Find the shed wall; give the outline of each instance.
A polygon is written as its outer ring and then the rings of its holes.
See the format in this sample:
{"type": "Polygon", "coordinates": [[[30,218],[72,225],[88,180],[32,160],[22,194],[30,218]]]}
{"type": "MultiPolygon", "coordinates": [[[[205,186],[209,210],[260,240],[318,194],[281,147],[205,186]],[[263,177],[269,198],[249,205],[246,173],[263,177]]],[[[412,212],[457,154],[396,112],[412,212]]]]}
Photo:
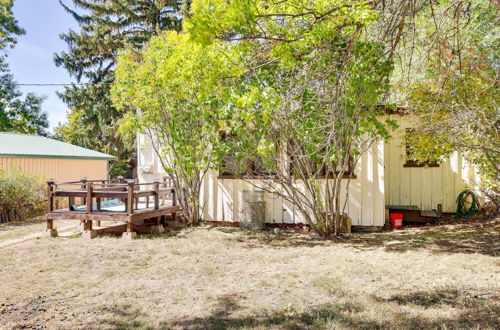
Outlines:
{"type": "Polygon", "coordinates": [[[38,174],[48,178],[53,178],[56,182],[71,181],[77,181],[84,177],[90,180],[93,179],[107,179],[108,161],[106,160],[69,159],[45,158],[25,158],[3,157],[0,156],[0,168],[5,170],[15,168],[23,172],[38,174]]]}
{"type": "MultiPolygon", "coordinates": [[[[369,226],[383,226],[384,222],[384,144],[380,142],[362,156],[355,169],[356,179],[351,180],[349,186],[348,202],[346,207],[346,211],[352,219],[352,225],[369,226]]],[[[240,179],[219,179],[217,171],[210,171],[205,178],[201,195],[203,210],[204,220],[213,221],[240,222],[240,208],[243,190],[258,190],[258,179],[250,183],[240,179]]],[[[151,145],[146,136],[140,135],[138,139],[138,175],[140,182],[144,182],[163,177],[164,173],[151,145]]],[[[265,215],[267,223],[304,223],[303,217],[294,207],[277,196],[266,193],[265,199],[266,205],[265,215]]],[[[342,184],[344,200],[345,202],[347,179],[342,184]]]]}
{"type": "Polygon", "coordinates": [[[479,178],[474,167],[465,160],[460,153],[456,152],[439,164],[439,167],[404,167],[406,160],[406,148],[402,139],[406,128],[415,127],[412,116],[390,115],[391,119],[397,121],[399,127],[394,133],[390,141],[385,144],[385,204],[390,205],[416,205],[422,210],[429,210],[436,209],[438,204],[442,205],[444,212],[455,212],[456,208],[455,201],[459,193],[465,189],[476,189],[479,178]]]}

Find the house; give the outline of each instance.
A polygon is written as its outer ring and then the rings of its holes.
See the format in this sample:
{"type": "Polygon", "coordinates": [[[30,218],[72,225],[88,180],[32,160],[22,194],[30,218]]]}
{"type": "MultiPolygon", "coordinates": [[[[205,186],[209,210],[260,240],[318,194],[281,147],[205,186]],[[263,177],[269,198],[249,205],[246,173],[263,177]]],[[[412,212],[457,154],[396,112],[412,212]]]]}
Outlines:
{"type": "MultiPolygon", "coordinates": [[[[457,152],[440,163],[424,167],[406,159],[406,148],[402,143],[402,138],[406,129],[412,127],[412,116],[397,113],[387,114],[400,125],[391,139],[388,143],[379,142],[363,155],[353,170],[354,176],[349,185],[348,201],[346,210],[354,226],[380,227],[384,225],[386,208],[396,210],[417,210],[428,211],[440,209],[445,213],[453,213],[456,208],[455,199],[460,192],[467,188],[474,188],[477,178],[477,174],[472,166],[457,152]]],[[[205,176],[201,199],[204,206],[203,213],[204,220],[210,221],[239,222],[242,217],[243,191],[258,191],[258,180],[254,180],[254,184],[240,178],[215,171],[211,171],[205,176]]],[[[146,135],[138,135],[138,176],[141,183],[165,176],[165,174],[146,135]]],[[[293,206],[279,197],[265,193],[265,223],[285,223],[290,224],[305,223],[300,213],[295,210],[293,206]]],[[[347,180],[343,184],[343,191],[345,191],[347,180]]]]}
{"type": "Polygon", "coordinates": [[[107,178],[109,161],[116,158],[113,156],[49,138],[41,136],[30,135],[8,132],[0,132],[0,170],[16,169],[28,173],[40,174],[45,177],[54,179],[59,182],[77,181],[84,177],[88,179],[103,179],[107,178]]]}

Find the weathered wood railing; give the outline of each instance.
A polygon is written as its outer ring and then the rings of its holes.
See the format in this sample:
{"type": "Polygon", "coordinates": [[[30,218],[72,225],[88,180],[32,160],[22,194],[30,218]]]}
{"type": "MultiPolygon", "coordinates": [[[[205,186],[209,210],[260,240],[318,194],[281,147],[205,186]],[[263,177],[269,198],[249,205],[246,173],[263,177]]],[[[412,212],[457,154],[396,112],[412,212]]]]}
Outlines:
{"type": "Polygon", "coordinates": [[[83,237],[92,238],[97,234],[92,225],[94,221],[99,228],[102,221],[121,222],[126,222],[126,230],[123,234],[124,238],[135,238],[134,226],[139,226],[145,221],[153,220],[155,231],[159,233],[163,231],[162,221],[167,221],[166,216],[170,216],[170,220],[176,221],[177,212],[182,212],[182,208],[177,204],[176,191],[172,186],[171,182],[156,180],[144,183],[138,183],[134,180],[125,180],[121,178],[114,180],[88,180],[84,178],[79,181],[57,183],[53,180],[47,180],[48,210],[44,217],[47,222],[47,232],[52,236],[57,236],[57,231],[52,224],[55,219],[70,219],[79,220],[83,227],[83,237]],[[69,208],[54,210],[56,198],[68,198],[69,208]],[[123,204],[114,205],[110,203],[106,206],[103,202],[112,199],[119,199],[123,204]],[[75,206],[76,197],[82,200],[83,205],[75,206]],[[150,198],[152,198],[152,203],[150,208],[150,198]]]}
{"type": "Polygon", "coordinates": [[[167,196],[170,195],[172,202],[172,206],[177,206],[176,192],[170,183],[166,181],[155,180],[151,182],[142,183],[138,183],[134,180],[126,180],[120,178],[116,180],[88,180],[84,178],[79,181],[67,182],[56,182],[51,179],[47,181],[48,189],[48,211],[54,211],[54,200],[59,197],[68,198],[69,206],[69,210],[72,210],[72,206],[75,205],[75,198],[81,198],[84,205],[86,205],[86,212],[89,213],[101,211],[102,200],[119,199],[124,203],[125,207],[124,212],[131,216],[139,207],[139,203],[141,199],[145,199],[145,207],[150,208],[150,197],[153,197],[153,208],[157,209],[168,200],[167,196]],[[96,210],[94,210],[93,204],[94,198],[96,202],[96,210]],[[70,188],[75,185],[75,189],[70,188]],[[152,190],[147,188],[152,186],[152,190]]]}

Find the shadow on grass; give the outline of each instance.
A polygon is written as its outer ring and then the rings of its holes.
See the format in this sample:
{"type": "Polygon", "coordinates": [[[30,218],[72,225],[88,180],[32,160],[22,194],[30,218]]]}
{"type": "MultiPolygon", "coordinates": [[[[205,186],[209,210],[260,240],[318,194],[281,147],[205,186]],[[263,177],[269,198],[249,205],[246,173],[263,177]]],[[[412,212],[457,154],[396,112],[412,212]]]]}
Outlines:
{"type": "MultiPolygon", "coordinates": [[[[403,252],[420,249],[430,251],[434,253],[459,253],[480,254],[492,256],[500,256],[500,225],[498,223],[489,227],[476,227],[456,228],[452,229],[443,227],[428,229],[416,229],[376,233],[355,233],[348,237],[343,237],[325,241],[320,239],[312,233],[306,234],[281,233],[277,234],[270,232],[255,232],[239,231],[244,234],[234,239],[243,244],[242,248],[257,248],[265,246],[280,247],[304,247],[331,246],[335,244],[341,244],[363,250],[382,248],[389,252],[403,252]]],[[[217,228],[216,230],[233,233],[238,229],[231,229],[217,228]]]]}
{"type": "Polygon", "coordinates": [[[455,289],[438,289],[430,291],[421,291],[403,294],[394,295],[388,299],[375,299],[384,302],[395,302],[401,305],[417,305],[426,308],[432,307],[438,305],[448,305],[465,309],[481,309],[484,311],[489,311],[491,306],[496,313],[500,314],[500,302],[499,300],[500,296],[491,291],[482,293],[472,293],[455,289]]]}
{"type": "Polygon", "coordinates": [[[459,253],[480,254],[492,256],[498,256],[500,253],[500,226],[490,228],[484,228],[432,229],[413,230],[387,233],[354,235],[346,242],[357,248],[363,249],[367,249],[383,247],[386,251],[393,252],[405,252],[411,250],[423,249],[436,253],[459,253]]]}
{"type": "Polygon", "coordinates": [[[133,306],[122,306],[104,310],[105,312],[112,313],[112,317],[102,320],[97,325],[101,327],[111,327],[117,329],[190,329],[196,330],[207,329],[250,329],[254,328],[303,329],[343,328],[356,329],[428,329],[481,328],[498,329],[500,325],[497,315],[500,311],[497,300],[487,297],[471,296],[455,290],[438,290],[429,292],[419,292],[403,295],[397,295],[387,299],[376,298],[369,304],[349,303],[332,303],[315,306],[303,311],[296,311],[290,308],[279,312],[245,315],[240,302],[244,297],[235,295],[225,295],[218,298],[215,303],[212,314],[205,317],[184,318],[171,322],[162,321],[152,324],[145,320],[148,318],[133,306]],[[447,313],[447,317],[428,319],[422,313],[408,312],[412,309],[422,310],[422,308],[449,308],[458,309],[458,313],[447,313]],[[400,308],[390,313],[392,303],[406,306],[403,313],[400,308]],[[377,308],[384,305],[389,308],[383,309],[377,308]]]}
{"type": "Polygon", "coordinates": [[[197,329],[222,329],[261,328],[266,327],[286,329],[315,329],[328,328],[379,329],[398,328],[411,329],[434,328],[467,328],[471,327],[490,328],[498,328],[499,323],[497,317],[499,310],[497,305],[493,305],[488,299],[460,297],[457,292],[438,291],[425,294],[419,293],[405,297],[394,297],[386,301],[378,301],[379,305],[396,300],[399,304],[410,304],[414,301],[420,301],[429,306],[435,304],[448,305],[460,308],[460,313],[454,317],[435,319],[429,319],[411,314],[398,312],[380,315],[374,320],[364,315],[375,315],[371,313],[364,314],[366,307],[357,303],[326,304],[313,307],[305,311],[283,311],[269,314],[244,316],[232,316],[233,312],[238,311],[241,307],[236,300],[226,297],[219,298],[219,304],[212,315],[202,318],[193,318],[180,320],[172,324],[164,324],[164,328],[197,329]],[[458,306],[454,301],[459,298],[461,302],[458,306]],[[422,301],[417,297],[425,297],[422,301]]]}
{"type": "Polygon", "coordinates": [[[452,328],[459,327],[470,327],[500,329],[500,320],[497,315],[500,315],[500,296],[494,291],[479,293],[473,293],[452,289],[437,289],[430,291],[421,291],[404,294],[397,294],[388,299],[375,299],[381,302],[394,302],[400,305],[408,306],[415,305],[425,308],[434,308],[438,307],[445,308],[457,308],[462,311],[458,318],[450,320],[445,325],[452,328]]]}

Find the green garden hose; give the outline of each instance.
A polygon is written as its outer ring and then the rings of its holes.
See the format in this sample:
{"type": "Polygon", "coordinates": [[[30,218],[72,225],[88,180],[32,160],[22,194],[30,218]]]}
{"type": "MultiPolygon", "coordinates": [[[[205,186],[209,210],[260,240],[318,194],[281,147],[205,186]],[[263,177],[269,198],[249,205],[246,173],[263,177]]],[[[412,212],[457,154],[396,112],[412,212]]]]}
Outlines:
{"type": "Polygon", "coordinates": [[[474,215],[479,211],[480,207],[479,201],[475,193],[469,190],[465,190],[459,194],[456,201],[457,205],[457,209],[456,211],[455,218],[467,218],[474,215]]]}

